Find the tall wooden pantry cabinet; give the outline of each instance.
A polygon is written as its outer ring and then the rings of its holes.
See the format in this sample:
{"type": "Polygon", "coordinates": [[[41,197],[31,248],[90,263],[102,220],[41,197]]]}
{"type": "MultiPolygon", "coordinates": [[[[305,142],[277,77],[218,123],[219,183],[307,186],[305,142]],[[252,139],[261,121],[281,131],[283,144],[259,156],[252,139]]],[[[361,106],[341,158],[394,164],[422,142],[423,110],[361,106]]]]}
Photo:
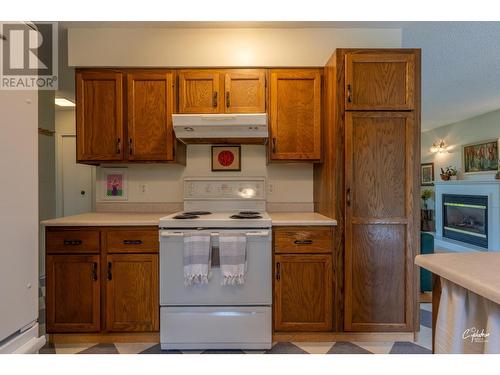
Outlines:
{"type": "Polygon", "coordinates": [[[420,155],[420,49],[340,49],[335,51],[325,68],[324,163],[315,167],[315,210],[338,220],[334,241],[335,273],[334,298],[336,321],[343,322],[343,326],[336,326],[338,330],[367,332],[384,331],[418,331],[417,280],[413,260],[419,249],[419,177],[420,155]]]}

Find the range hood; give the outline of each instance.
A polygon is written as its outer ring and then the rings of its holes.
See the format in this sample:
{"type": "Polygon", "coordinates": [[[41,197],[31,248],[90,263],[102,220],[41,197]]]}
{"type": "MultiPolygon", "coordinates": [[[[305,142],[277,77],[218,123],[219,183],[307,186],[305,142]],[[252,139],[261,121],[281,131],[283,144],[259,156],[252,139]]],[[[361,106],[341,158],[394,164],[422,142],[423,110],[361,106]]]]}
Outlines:
{"type": "Polygon", "coordinates": [[[268,122],[266,113],[259,113],[255,114],[173,114],[173,127],[176,137],[185,143],[211,143],[225,141],[236,143],[266,143],[268,136],[268,122]]]}

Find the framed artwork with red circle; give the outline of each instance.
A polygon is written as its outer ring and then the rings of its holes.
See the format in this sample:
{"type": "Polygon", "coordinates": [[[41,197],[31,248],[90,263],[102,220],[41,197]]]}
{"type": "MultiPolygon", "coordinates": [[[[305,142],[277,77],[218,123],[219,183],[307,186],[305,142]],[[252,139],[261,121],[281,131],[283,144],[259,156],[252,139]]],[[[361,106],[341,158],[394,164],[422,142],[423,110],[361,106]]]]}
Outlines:
{"type": "Polygon", "coordinates": [[[212,146],[212,171],[241,171],[241,148],[238,144],[237,146],[212,146]]]}

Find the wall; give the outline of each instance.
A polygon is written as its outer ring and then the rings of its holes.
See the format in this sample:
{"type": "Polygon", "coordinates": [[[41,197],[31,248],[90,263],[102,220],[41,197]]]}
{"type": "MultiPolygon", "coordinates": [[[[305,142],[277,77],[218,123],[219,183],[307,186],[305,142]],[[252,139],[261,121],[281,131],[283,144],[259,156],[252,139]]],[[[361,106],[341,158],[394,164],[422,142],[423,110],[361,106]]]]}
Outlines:
{"type": "MultiPolygon", "coordinates": [[[[462,174],[462,146],[471,143],[487,140],[500,138],[500,110],[496,110],[488,113],[428,131],[422,133],[421,144],[422,163],[434,162],[435,172],[434,180],[440,179],[440,167],[444,168],[447,166],[455,166],[459,171],[459,179],[473,179],[490,180],[494,178],[494,172],[490,172],[483,174],[462,174]],[[433,142],[439,142],[442,138],[448,146],[448,152],[444,153],[431,153],[430,150],[433,142]]],[[[431,199],[429,207],[433,207],[434,203],[431,199]]]]}
{"type": "MultiPolygon", "coordinates": [[[[313,192],[312,165],[303,163],[293,164],[274,164],[266,165],[266,156],[265,145],[242,145],[242,159],[241,172],[211,172],[211,145],[189,145],[187,151],[187,166],[158,164],[144,165],[128,164],[128,202],[139,203],[178,203],[183,201],[183,177],[226,177],[230,176],[267,177],[268,187],[267,201],[271,204],[271,209],[282,202],[288,210],[312,210],[313,192]],[[145,192],[142,191],[145,184],[145,192]]],[[[102,167],[97,170],[97,200],[102,202],[100,189],[102,185],[101,173],[102,167]]]]}
{"type": "Polygon", "coordinates": [[[194,28],[188,29],[174,28],[170,29],[152,28],[71,28],[68,31],[68,61],[70,66],[164,66],[173,67],[188,66],[192,67],[215,66],[323,66],[335,48],[360,47],[382,47],[391,48],[401,47],[401,29],[336,29],[332,28],[286,29],[240,29],[236,28],[226,29],[213,28],[209,29],[194,28]]]}
{"type": "MultiPolygon", "coordinates": [[[[38,178],[39,182],[38,189],[39,198],[38,202],[39,206],[39,219],[40,221],[56,217],[56,196],[55,192],[56,188],[55,165],[55,135],[38,134],[38,178]]],[[[54,101],[55,95],[54,91],[40,91],[38,95],[38,127],[46,130],[55,131],[55,108],[54,101]]],[[[39,245],[39,269],[40,275],[45,275],[45,243],[44,228],[40,224],[39,245]]]]}

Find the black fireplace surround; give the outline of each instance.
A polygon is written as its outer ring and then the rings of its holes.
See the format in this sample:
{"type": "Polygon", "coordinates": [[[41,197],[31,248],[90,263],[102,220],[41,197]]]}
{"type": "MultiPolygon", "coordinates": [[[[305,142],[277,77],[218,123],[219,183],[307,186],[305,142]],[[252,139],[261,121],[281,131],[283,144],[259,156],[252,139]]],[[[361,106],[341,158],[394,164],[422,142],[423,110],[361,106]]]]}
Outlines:
{"type": "Polygon", "coordinates": [[[488,249],[488,197],[476,195],[465,195],[443,194],[442,198],[443,206],[443,237],[467,243],[488,249]]]}

